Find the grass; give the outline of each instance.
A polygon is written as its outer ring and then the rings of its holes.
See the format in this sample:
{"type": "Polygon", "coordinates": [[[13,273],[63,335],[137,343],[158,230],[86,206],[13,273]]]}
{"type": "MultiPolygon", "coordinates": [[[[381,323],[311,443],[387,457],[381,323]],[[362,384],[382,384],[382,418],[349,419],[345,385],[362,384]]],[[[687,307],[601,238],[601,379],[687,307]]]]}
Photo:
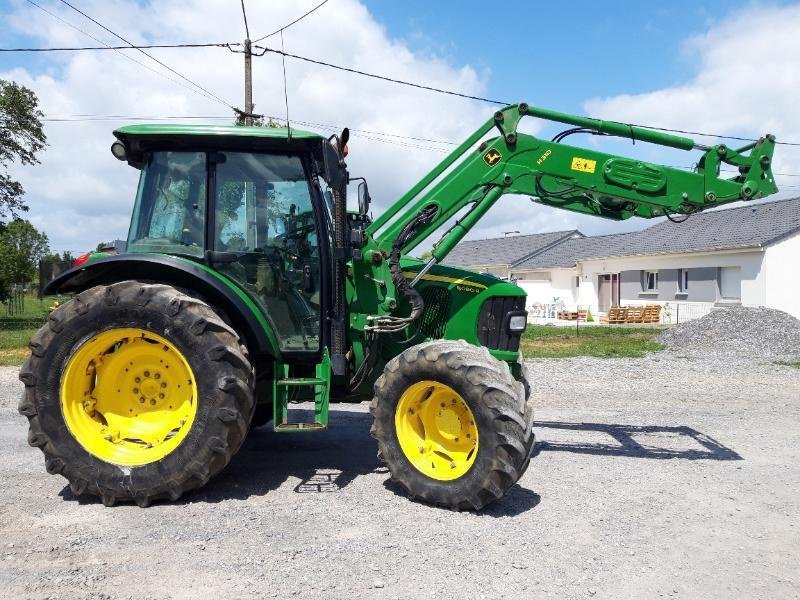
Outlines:
{"type": "Polygon", "coordinates": [[[526,358],[562,358],[580,356],[607,357],[641,357],[650,352],[661,350],[663,346],[653,341],[662,329],[657,327],[593,326],[581,327],[577,336],[574,328],[542,325],[529,325],[521,341],[520,349],[526,358]]]}
{"type": "Polygon", "coordinates": [[[775,361],[772,363],[776,365],[783,366],[792,367],[800,369],[800,361],[793,361],[777,360],[779,361],[775,361]]]}
{"type": "Polygon", "coordinates": [[[0,329],[0,366],[20,366],[27,356],[29,352],[27,345],[32,335],[36,332],[38,328],[25,328],[12,330],[4,329],[0,329]]]}
{"type": "Polygon", "coordinates": [[[46,319],[49,312],[49,308],[56,299],[63,302],[64,298],[54,297],[46,297],[40,300],[33,294],[27,294],[24,300],[24,306],[22,311],[12,316],[8,315],[6,306],[0,303],[0,366],[20,366],[27,356],[29,351],[27,346],[31,337],[46,319]]]}

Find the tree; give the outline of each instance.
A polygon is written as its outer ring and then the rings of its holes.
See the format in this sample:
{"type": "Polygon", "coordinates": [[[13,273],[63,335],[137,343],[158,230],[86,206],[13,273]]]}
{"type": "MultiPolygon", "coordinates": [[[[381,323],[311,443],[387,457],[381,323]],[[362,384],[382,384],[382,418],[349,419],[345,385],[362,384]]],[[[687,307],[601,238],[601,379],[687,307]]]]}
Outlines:
{"type": "Polygon", "coordinates": [[[29,210],[22,200],[24,193],[22,185],[6,174],[9,163],[18,162],[25,166],[40,163],[36,155],[46,146],[46,139],[40,119],[44,115],[38,108],[38,100],[34,92],[23,86],[0,79],[0,218],[8,214],[16,218],[19,212],[29,210]]]}
{"type": "Polygon", "coordinates": [[[49,242],[46,234],[40,232],[27,220],[16,219],[0,228],[0,281],[10,284],[17,283],[27,283],[33,280],[36,275],[39,260],[49,253],[49,242]]]}

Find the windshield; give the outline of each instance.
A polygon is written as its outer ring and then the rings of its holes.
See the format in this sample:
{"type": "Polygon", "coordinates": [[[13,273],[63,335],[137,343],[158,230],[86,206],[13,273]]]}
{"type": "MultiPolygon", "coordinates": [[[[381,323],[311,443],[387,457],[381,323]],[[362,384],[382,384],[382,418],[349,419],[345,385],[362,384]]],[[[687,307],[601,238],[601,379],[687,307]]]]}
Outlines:
{"type": "Polygon", "coordinates": [[[202,256],[204,243],[206,184],[206,163],[205,152],[153,152],[141,174],[128,241],[128,252],[153,252],[202,256]]]}

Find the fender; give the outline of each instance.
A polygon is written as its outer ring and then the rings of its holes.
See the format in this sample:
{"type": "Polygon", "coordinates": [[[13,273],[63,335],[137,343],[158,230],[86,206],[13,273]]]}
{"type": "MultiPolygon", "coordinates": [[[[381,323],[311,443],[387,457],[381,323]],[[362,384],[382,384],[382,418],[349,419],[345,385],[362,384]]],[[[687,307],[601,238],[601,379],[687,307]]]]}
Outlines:
{"type": "Polygon", "coordinates": [[[101,259],[73,268],[56,277],[44,287],[43,294],[76,293],[92,287],[127,280],[151,280],[195,291],[211,304],[223,310],[234,328],[246,342],[252,354],[266,354],[280,358],[279,346],[272,327],[255,303],[231,280],[203,264],[185,258],[159,254],[124,254],[101,259]]]}

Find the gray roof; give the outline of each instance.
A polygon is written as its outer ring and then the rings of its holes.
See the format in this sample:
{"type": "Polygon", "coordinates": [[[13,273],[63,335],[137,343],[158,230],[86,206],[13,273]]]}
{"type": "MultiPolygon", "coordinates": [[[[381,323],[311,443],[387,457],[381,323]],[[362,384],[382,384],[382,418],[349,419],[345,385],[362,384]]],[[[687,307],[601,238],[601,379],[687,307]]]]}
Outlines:
{"type": "Polygon", "coordinates": [[[630,233],[624,233],[600,236],[595,236],[566,240],[559,244],[513,265],[515,270],[524,270],[559,267],[573,267],[580,258],[607,256],[620,256],[628,240],[630,233]]]}
{"type": "MultiPolygon", "coordinates": [[[[683,223],[675,223],[665,220],[641,231],[601,236],[582,237],[575,239],[567,238],[542,250],[535,251],[511,264],[515,270],[528,270],[574,266],[580,260],[645,255],[684,253],[755,247],[764,247],[800,232],[800,198],[744,205],[739,207],[705,212],[692,216],[683,223]]],[[[507,239],[483,240],[487,247],[491,241],[501,247],[507,239]]],[[[491,249],[484,248],[485,255],[491,255],[491,249]]],[[[510,262],[504,259],[503,264],[510,262]]]]}
{"type": "Polygon", "coordinates": [[[578,230],[569,230],[499,238],[462,241],[450,252],[444,262],[455,266],[512,265],[575,236],[584,237],[578,230]]]}

